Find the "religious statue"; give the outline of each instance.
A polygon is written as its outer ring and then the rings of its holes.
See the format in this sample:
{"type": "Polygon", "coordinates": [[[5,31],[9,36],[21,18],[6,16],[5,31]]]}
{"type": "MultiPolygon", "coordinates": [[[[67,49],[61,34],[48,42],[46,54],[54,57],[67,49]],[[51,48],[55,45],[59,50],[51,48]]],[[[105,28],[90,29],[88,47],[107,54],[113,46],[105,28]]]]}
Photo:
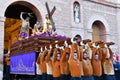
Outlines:
{"type": "Polygon", "coordinates": [[[79,12],[79,5],[77,4],[75,4],[74,9],[74,21],[78,23],[79,21],[80,23],[79,12]]]}
{"type": "Polygon", "coordinates": [[[51,11],[50,13],[49,7],[46,1],[46,7],[48,14],[46,14],[43,28],[42,32],[45,33],[45,32],[49,33],[49,36],[51,36],[55,31],[56,30],[53,19],[52,20],[52,16],[56,9],[55,5],[51,11]]]}
{"type": "Polygon", "coordinates": [[[48,31],[52,32],[52,27],[51,20],[49,18],[48,14],[46,14],[46,18],[44,23],[43,32],[42,30],[43,33],[48,31]]]}
{"type": "Polygon", "coordinates": [[[39,21],[37,21],[35,25],[34,23],[34,28],[32,30],[32,36],[41,34],[42,29],[41,25],[39,21]]]}
{"type": "Polygon", "coordinates": [[[20,17],[22,21],[22,25],[20,31],[19,37],[23,39],[30,37],[29,36],[29,29],[33,29],[30,27],[30,25],[29,21],[30,17],[28,17],[32,15],[29,13],[21,12],[20,17]],[[24,19],[23,16],[25,14],[29,15],[24,19]]]}

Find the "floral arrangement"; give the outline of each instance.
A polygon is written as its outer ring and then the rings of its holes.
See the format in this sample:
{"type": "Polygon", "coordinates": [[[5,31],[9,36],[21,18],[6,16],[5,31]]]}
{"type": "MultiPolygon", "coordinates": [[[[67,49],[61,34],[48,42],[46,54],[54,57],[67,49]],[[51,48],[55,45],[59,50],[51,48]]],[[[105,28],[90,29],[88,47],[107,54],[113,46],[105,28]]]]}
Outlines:
{"type": "Polygon", "coordinates": [[[28,36],[27,32],[21,32],[19,35],[20,38],[24,38],[28,37],[28,36]]]}
{"type": "Polygon", "coordinates": [[[47,31],[43,33],[40,33],[32,35],[33,36],[34,36],[47,37],[53,38],[66,39],[68,37],[61,35],[57,34],[56,32],[47,31]]]}
{"type": "MultiPolygon", "coordinates": [[[[28,34],[26,32],[22,32],[20,33],[18,39],[19,37],[19,41],[22,41],[31,39],[33,37],[37,37],[35,36],[39,37],[43,38],[41,37],[46,38],[59,39],[67,39],[68,37],[61,35],[60,35],[55,32],[45,31],[47,32],[43,32],[45,33],[40,32],[36,34],[31,34],[33,35],[28,38],[28,34]]],[[[12,44],[17,45],[18,43],[18,41],[16,41],[12,44]]]]}

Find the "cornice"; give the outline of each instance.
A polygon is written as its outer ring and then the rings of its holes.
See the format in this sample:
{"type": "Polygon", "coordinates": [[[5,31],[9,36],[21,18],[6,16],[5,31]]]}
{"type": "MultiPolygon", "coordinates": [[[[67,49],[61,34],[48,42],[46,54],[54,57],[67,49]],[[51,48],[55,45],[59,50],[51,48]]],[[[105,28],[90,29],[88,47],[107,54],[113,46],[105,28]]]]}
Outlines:
{"type": "Polygon", "coordinates": [[[89,1],[100,4],[107,6],[116,8],[120,8],[120,4],[119,3],[115,3],[103,0],[87,0],[85,1],[89,1]]]}

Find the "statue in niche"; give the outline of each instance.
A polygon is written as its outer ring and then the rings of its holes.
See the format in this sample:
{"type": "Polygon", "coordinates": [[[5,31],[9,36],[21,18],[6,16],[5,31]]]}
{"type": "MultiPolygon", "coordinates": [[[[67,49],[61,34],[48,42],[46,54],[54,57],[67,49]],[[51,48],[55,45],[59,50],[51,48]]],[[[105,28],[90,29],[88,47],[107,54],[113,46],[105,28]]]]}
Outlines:
{"type": "Polygon", "coordinates": [[[80,13],[79,9],[80,11],[79,7],[80,9],[79,4],[75,3],[74,6],[74,21],[77,23],[81,22],[80,21],[79,13],[80,15],[79,11],[80,13]]]}

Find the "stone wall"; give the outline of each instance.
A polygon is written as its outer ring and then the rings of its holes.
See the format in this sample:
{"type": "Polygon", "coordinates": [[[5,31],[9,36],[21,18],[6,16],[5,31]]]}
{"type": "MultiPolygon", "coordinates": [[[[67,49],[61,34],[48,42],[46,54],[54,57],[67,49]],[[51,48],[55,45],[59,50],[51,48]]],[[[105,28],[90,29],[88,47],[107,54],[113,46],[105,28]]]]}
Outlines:
{"type": "Polygon", "coordinates": [[[84,38],[90,37],[88,36],[87,35],[87,31],[89,29],[92,29],[92,26],[88,24],[90,23],[88,22],[91,22],[93,18],[93,20],[98,20],[102,22],[105,26],[106,30],[106,33],[109,35],[105,35],[109,37],[107,37],[107,41],[112,41],[117,43],[116,40],[118,34],[117,29],[118,31],[117,25],[117,21],[116,16],[117,18],[116,13],[117,15],[116,11],[117,13],[117,8],[116,8],[109,6],[104,5],[92,2],[85,0],[87,1],[83,1],[83,6],[84,4],[83,9],[83,24],[84,28],[87,29],[87,30],[86,29],[85,31],[86,35],[85,33],[86,37],[84,38]]]}
{"type": "Polygon", "coordinates": [[[4,17],[0,17],[0,35],[1,33],[0,40],[0,70],[3,70],[3,56],[4,44],[4,26],[3,28],[4,24],[4,17]]]}

